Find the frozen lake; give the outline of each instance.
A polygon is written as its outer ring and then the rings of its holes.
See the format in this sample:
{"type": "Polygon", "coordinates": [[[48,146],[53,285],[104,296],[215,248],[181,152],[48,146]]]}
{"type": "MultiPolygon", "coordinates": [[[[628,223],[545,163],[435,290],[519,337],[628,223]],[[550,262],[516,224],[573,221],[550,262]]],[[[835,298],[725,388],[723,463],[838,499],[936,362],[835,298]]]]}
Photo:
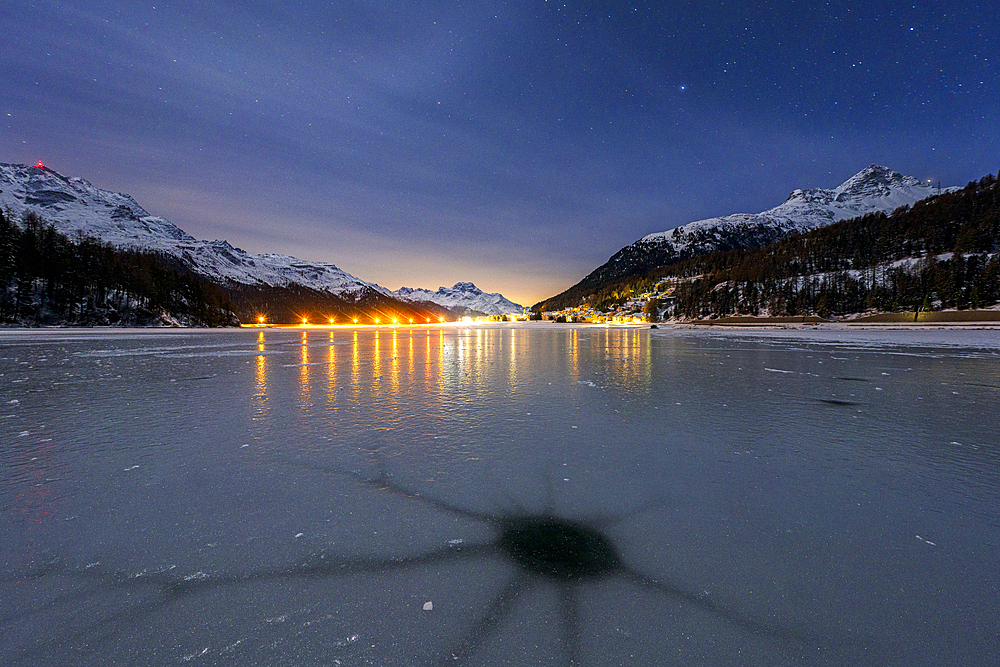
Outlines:
{"type": "Polygon", "coordinates": [[[440,328],[177,330],[0,330],[0,664],[6,665],[766,665],[1000,665],[1000,337],[996,331],[738,331],[613,328],[540,324],[440,328]]]}

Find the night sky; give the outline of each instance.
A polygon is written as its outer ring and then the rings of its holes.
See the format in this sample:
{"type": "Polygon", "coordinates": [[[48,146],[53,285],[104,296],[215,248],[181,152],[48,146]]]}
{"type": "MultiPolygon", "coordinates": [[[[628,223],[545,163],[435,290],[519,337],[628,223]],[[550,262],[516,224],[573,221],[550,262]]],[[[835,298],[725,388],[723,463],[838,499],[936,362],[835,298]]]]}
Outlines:
{"type": "Polygon", "coordinates": [[[154,215],[162,215],[200,239],[224,238],[250,252],[279,252],[327,262],[387,287],[436,287],[465,279],[527,305],[566,289],[622,247],[644,235],[706,217],[771,208],[798,187],[833,187],[873,162],[943,185],[961,185],[1000,169],[1000,30],[996,0],[910,1],[624,2],[339,0],[328,2],[85,0],[0,0],[0,162],[36,163],[130,195],[154,215]]]}

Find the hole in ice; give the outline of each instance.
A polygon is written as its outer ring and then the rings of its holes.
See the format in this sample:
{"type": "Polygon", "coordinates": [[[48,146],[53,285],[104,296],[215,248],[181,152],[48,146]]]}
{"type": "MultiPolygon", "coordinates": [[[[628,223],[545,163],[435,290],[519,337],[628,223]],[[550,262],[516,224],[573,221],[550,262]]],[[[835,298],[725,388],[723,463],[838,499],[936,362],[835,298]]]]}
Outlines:
{"type": "Polygon", "coordinates": [[[576,522],[554,517],[526,517],[505,520],[498,539],[498,546],[507,556],[527,572],[566,581],[608,575],[622,564],[617,552],[609,538],[602,533],[576,522]]]}

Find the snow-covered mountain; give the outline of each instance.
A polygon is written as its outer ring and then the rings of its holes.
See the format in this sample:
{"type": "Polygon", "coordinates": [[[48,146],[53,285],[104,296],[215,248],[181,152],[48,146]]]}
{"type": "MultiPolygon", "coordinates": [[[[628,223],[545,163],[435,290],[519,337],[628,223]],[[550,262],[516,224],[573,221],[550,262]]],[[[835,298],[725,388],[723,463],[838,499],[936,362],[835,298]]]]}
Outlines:
{"type": "Polygon", "coordinates": [[[806,231],[838,221],[877,211],[888,212],[938,193],[938,188],[923,183],[911,176],[904,176],[886,167],[871,165],[833,189],[814,188],[805,190],[797,189],[780,205],[758,214],[735,214],[688,223],[672,230],[650,234],[642,238],[639,242],[669,243],[679,255],[690,248],[698,254],[732,244],[734,240],[753,235],[760,227],[772,230],[782,236],[795,232],[806,231]]]}
{"type": "Polygon", "coordinates": [[[33,211],[59,231],[71,237],[78,233],[98,239],[119,247],[157,252],[176,258],[197,273],[222,284],[236,283],[254,286],[284,287],[296,285],[333,294],[348,301],[357,301],[375,293],[391,297],[390,290],[357,278],[329,263],[305,261],[279,254],[252,254],[219,240],[211,241],[197,240],[162,217],[152,216],[128,195],[103,190],[80,178],[68,178],[46,167],[6,164],[0,164],[0,207],[16,214],[26,210],[33,211]]]}
{"type": "MultiPolygon", "coordinates": [[[[875,212],[888,212],[938,193],[939,189],[910,176],[904,176],[885,167],[872,164],[833,189],[816,188],[793,191],[783,203],[764,212],[753,214],[739,213],[692,222],[667,231],[650,234],[625,247],[567,291],[543,303],[558,302],[560,307],[585,298],[605,283],[637,273],[643,273],[676,261],[716,251],[760,247],[795,232],[803,232],[839,221],[875,212]]],[[[940,190],[946,192],[958,188],[940,190]]]]}
{"type": "Polygon", "coordinates": [[[481,313],[487,315],[521,314],[525,308],[508,300],[498,293],[484,293],[471,282],[458,282],[452,288],[441,287],[436,291],[418,288],[403,287],[391,293],[395,298],[412,303],[430,302],[459,313],[481,313]]]}
{"type": "Polygon", "coordinates": [[[251,254],[222,240],[197,240],[164,218],[151,215],[130,196],[101,189],[81,178],[69,178],[42,166],[0,164],[0,207],[18,216],[25,210],[32,211],[70,237],[80,234],[100,239],[115,246],[161,253],[179,260],[193,271],[223,285],[242,285],[274,288],[301,287],[328,293],[350,302],[372,299],[390,298],[412,304],[432,303],[459,314],[474,312],[489,314],[521,313],[523,308],[498,294],[485,294],[471,283],[458,283],[452,288],[441,288],[437,291],[403,288],[395,292],[352,276],[330,263],[307,261],[280,254],[251,254]]]}

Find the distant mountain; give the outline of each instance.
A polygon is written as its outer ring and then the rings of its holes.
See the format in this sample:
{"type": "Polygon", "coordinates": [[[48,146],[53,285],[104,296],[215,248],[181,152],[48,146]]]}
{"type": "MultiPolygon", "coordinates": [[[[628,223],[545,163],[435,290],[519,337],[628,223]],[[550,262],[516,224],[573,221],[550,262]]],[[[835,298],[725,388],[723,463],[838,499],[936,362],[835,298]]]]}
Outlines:
{"type": "Polygon", "coordinates": [[[501,310],[511,303],[499,295],[485,295],[469,283],[460,283],[448,293],[425,299],[397,297],[388,289],[346,273],[331,263],[307,261],[280,254],[251,254],[222,240],[206,241],[196,239],[162,217],[149,215],[130,195],[101,190],[82,178],[69,178],[43,166],[0,164],[0,207],[17,216],[29,210],[70,238],[81,236],[95,238],[120,248],[155,253],[227,289],[242,321],[252,320],[265,312],[270,321],[297,321],[306,316],[315,321],[329,317],[389,318],[461,315],[480,306],[501,310]],[[469,285],[472,289],[460,289],[458,285],[469,285]],[[455,312],[445,302],[457,306],[455,312]]]}
{"type": "Polygon", "coordinates": [[[617,252],[605,263],[568,290],[536,305],[535,309],[552,310],[581,303],[609,283],[683,260],[716,251],[755,248],[771,243],[792,233],[808,231],[839,221],[874,212],[890,212],[904,205],[909,205],[939,192],[938,188],[923,183],[911,176],[904,176],[885,167],[870,165],[834,189],[815,188],[794,190],[782,204],[758,214],[734,214],[692,222],[667,231],[650,234],[617,252]]]}
{"type": "Polygon", "coordinates": [[[441,287],[435,292],[425,289],[404,287],[391,293],[398,299],[412,303],[433,303],[460,314],[504,315],[511,314],[522,314],[524,307],[508,300],[498,293],[484,293],[471,282],[458,282],[451,288],[441,287]]]}

